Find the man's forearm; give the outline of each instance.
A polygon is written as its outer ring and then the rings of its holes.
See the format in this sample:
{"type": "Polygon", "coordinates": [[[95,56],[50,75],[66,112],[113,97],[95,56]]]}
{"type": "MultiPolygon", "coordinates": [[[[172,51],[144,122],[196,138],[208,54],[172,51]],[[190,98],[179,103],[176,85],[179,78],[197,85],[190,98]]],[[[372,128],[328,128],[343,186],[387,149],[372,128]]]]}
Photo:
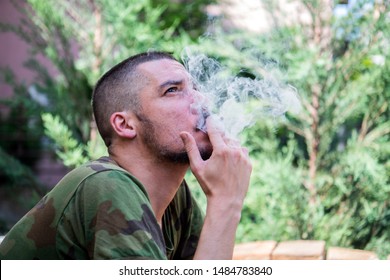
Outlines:
{"type": "Polygon", "coordinates": [[[241,207],[230,207],[208,207],[199,241],[197,249],[195,254],[194,259],[215,259],[217,260],[232,259],[237,227],[239,223],[241,215],[241,207]]]}

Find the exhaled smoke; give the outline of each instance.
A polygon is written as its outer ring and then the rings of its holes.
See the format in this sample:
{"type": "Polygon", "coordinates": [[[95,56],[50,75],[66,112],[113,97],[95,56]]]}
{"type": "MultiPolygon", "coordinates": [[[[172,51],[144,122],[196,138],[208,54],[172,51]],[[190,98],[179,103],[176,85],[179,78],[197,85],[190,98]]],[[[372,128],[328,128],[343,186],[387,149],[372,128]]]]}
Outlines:
{"type": "Polygon", "coordinates": [[[284,115],[288,110],[297,113],[300,109],[300,102],[295,88],[283,83],[269,72],[264,74],[262,78],[253,78],[234,76],[229,75],[227,69],[215,60],[199,53],[193,55],[188,49],[183,52],[182,59],[188,71],[195,86],[200,93],[192,105],[192,110],[196,110],[201,116],[196,127],[206,133],[206,118],[211,115],[215,115],[220,120],[221,128],[232,138],[237,139],[239,134],[243,129],[252,125],[261,118],[268,117],[279,117],[284,115]]]}

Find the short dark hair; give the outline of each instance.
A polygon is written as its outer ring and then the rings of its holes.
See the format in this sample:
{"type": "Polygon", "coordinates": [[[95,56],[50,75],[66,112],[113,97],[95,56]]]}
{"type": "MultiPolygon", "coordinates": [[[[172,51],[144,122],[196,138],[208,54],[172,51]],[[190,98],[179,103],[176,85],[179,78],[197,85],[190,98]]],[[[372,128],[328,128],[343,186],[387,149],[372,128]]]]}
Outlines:
{"type": "Polygon", "coordinates": [[[112,142],[113,130],[110,123],[110,118],[113,113],[128,110],[134,110],[136,113],[140,108],[138,94],[147,81],[143,75],[137,70],[137,66],[143,63],[150,61],[164,59],[168,59],[177,61],[170,53],[157,51],[149,51],[132,56],[126,59],[114,66],[103,75],[97,82],[92,95],[92,104],[94,116],[98,130],[108,148],[112,142]]]}

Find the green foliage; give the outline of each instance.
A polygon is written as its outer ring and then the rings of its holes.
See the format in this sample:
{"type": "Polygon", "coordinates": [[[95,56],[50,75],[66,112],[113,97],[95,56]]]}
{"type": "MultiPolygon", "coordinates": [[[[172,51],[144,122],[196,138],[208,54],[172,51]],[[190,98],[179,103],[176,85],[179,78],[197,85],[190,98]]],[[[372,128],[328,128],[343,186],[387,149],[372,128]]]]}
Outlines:
{"type": "Polygon", "coordinates": [[[162,25],[163,29],[168,28],[175,26],[175,34],[180,34],[180,32],[186,32],[192,38],[196,39],[203,34],[207,26],[206,24],[208,19],[205,10],[207,5],[213,4],[217,0],[200,0],[196,1],[188,0],[178,0],[174,1],[164,0],[165,1],[157,0],[152,0],[153,6],[157,6],[163,3],[165,4],[165,8],[160,18],[160,24],[162,25]]]}
{"type": "Polygon", "coordinates": [[[265,240],[279,240],[298,239],[302,236],[308,236],[307,229],[308,196],[299,181],[303,174],[302,168],[294,167],[292,163],[295,156],[296,143],[291,139],[289,139],[287,145],[283,147],[278,147],[278,142],[277,135],[274,129],[274,124],[264,121],[264,123],[246,131],[244,135],[246,139],[244,142],[250,149],[251,158],[253,163],[253,171],[251,183],[245,203],[242,215],[242,219],[238,229],[237,236],[240,241],[265,240]]]}
{"type": "MultiPolygon", "coordinates": [[[[383,245],[390,242],[390,223],[389,219],[390,203],[390,153],[389,67],[390,49],[389,6],[382,2],[358,1],[346,17],[334,18],[325,1],[301,1],[303,10],[309,14],[313,24],[279,25],[274,27],[270,33],[258,36],[239,30],[223,31],[216,26],[216,33],[197,47],[222,61],[235,71],[244,70],[259,77],[272,70],[279,78],[297,88],[304,109],[297,115],[287,114],[285,122],[269,127],[264,119],[243,134],[244,141],[250,149],[254,164],[254,170],[237,237],[238,241],[271,239],[280,240],[301,238],[326,240],[328,245],[333,245],[375,250],[381,257],[388,256],[390,247],[383,245]]],[[[273,2],[274,8],[279,6],[273,2]]]]}
{"type": "Polygon", "coordinates": [[[54,116],[50,113],[46,113],[41,115],[44,123],[45,130],[45,134],[52,139],[55,145],[55,149],[58,156],[66,166],[78,166],[93,158],[98,158],[104,155],[106,155],[106,151],[104,147],[103,141],[101,137],[97,137],[93,138],[86,144],[81,143],[75,139],[72,133],[67,125],[62,122],[58,116],[54,116]]]}
{"type": "Polygon", "coordinates": [[[41,138],[43,134],[40,118],[37,117],[41,108],[40,104],[30,97],[27,87],[22,83],[17,82],[13,73],[8,69],[0,69],[2,73],[2,82],[6,83],[14,88],[14,97],[11,99],[1,99],[0,104],[8,110],[7,114],[0,114],[0,126],[1,130],[0,137],[0,169],[1,187],[18,188],[25,186],[30,186],[37,191],[41,192],[41,185],[34,177],[31,168],[38,158],[41,150],[41,138]]]}
{"type": "Polygon", "coordinates": [[[19,188],[26,187],[30,188],[40,194],[44,193],[43,187],[39,181],[35,177],[31,169],[27,166],[23,164],[12,156],[5,152],[0,146],[0,168],[2,171],[0,177],[2,180],[2,186],[11,189],[15,189],[19,188]]]}

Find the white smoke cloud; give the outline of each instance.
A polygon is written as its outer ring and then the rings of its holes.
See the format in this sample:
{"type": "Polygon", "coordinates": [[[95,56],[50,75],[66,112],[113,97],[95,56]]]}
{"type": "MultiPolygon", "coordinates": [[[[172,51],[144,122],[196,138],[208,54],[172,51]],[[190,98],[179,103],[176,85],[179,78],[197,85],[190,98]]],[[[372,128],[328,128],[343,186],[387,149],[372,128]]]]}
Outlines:
{"type": "Polygon", "coordinates": [[[288,111],[294,113],[298,113],[301,107],[299,97],[295,88],[282,82],[270,71],[265,73],[262,78],[254,78],[231,76],[225,68],[215,60],[199,53],[192,53],[189,49],[183,50],[182,60],[200,94],[192,105],[192,110],[196,110],[201,116],[196,127],[206,133],[205,121],[208,116],[212,115],[220,119],[222,128],[229,137],[236,139],[243,130],[262,118],[269,117],[281,117],[288,111]]]}

